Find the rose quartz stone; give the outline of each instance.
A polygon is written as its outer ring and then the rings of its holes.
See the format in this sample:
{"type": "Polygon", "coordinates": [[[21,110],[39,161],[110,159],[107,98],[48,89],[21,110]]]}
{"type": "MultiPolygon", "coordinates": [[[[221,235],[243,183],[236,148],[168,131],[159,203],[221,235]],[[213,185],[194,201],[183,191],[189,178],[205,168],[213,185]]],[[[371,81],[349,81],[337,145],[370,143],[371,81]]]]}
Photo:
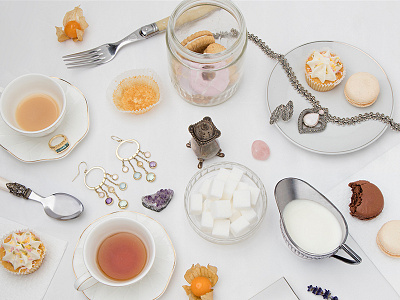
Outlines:
{"type": "Polygon", "coordinates": [[[265,160],[269,158],[270,154],[270,150],[267,144],[263,141],[259,140],[255,140],[252,145],[252,149],[251,147],[253,157],[258,160],[265,160]]]}

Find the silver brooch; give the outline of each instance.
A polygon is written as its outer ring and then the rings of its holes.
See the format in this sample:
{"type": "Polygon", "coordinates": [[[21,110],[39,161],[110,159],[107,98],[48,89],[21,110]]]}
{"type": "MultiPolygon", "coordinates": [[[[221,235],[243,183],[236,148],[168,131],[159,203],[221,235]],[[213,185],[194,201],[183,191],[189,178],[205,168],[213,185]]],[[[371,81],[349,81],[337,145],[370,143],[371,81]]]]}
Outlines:
{"type": "Polygon", "coordinates": [[[272,113],[270,119],[270,123],[271,125],[278,121],[280,117],[281,117],[283,121],[287,121],[290,120],[293,115],[293,102],[290,100],[286,105],[280,104],[272,113]]]}

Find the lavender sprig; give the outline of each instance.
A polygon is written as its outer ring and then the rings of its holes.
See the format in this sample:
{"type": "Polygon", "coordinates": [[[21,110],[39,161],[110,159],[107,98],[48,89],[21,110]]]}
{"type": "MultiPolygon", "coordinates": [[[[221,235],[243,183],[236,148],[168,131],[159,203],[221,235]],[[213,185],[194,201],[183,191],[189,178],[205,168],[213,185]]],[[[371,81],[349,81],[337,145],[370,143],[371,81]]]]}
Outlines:
{"type": "Polygon", "coordinates": [[[316,295],[320,295],[324,298],[322,299],[335,300],[339,300],[337,296],[332,296],[330,290],[324,290],[320,287],[316,286],[314,287],[311,285],[310,284],[307,288],[307,291],[310,292],[311,292],[316,295]]]}

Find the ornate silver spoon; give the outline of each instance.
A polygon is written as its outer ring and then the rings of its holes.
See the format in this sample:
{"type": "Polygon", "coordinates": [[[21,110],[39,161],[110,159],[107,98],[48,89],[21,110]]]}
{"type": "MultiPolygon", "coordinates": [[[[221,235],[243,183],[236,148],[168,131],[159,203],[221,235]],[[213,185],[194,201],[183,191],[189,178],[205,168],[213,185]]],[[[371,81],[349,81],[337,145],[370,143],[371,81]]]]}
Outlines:
{"type": "Polygon", "coordinates": [[[77,217],[84,211],[84,207],[80,200],[71,195],[64,193],[56,193],[47,197],[43,197],[37,194],[30,189],[21,184],[17,183],[12,183],[5,179],[0,177],[0,189],[7,191],[16,196],[32,200],[39,202],[43,205],[45,212],[50,217],[61,220],[68,220],[73,219],[77,217]]]}

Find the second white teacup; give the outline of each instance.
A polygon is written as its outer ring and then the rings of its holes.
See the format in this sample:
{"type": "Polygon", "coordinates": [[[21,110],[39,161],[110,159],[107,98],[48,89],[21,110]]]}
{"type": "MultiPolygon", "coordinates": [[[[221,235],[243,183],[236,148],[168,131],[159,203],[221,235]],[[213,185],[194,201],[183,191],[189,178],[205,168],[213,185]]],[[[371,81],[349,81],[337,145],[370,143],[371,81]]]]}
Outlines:
{"type": "Polygon", "coordinates": [[[116,217],[111,219],[101,220],[101,218],[89,233],[84,243],[83,250],[84,263],[88,271],[76,280],[74,286],[77,290],[81,291],[90,287],[99,282],[109,286],[124,286],[132,284],[142,279],[148,273],[152,266],[155,258],[155,243],[152,235],[146,227],[134,219],[126,217],[116,217]],[[124,280],[116,280],[105,275],[99,266],[98,257],[99,247],[106,239],[120,233],[130,233],[138,237],[143,243],[146,249],[147,255],[146,262],[141,272],[136,276],[130,279],[124,280]]]}
{"type": "Polygon", "coordinates": [[[4,90],[0,87],[1,97],[0,113],[3,119],[8,126],[17,132],[29,137],[40,137],[49,134],[55,130],[61,123],[66,111],[66,96],[61,86],[56,81],[56,80],[44,75],[38,74],[26,74],[15,79],[8,84],[4,90]],[[16,114],[17,109],[21,102],[33,95],[44,95],[51,98],[55,102],[58,107],[58,116],[54,122],[45,128],[29,131],[21,128],[17,121],[16,114]]]}

